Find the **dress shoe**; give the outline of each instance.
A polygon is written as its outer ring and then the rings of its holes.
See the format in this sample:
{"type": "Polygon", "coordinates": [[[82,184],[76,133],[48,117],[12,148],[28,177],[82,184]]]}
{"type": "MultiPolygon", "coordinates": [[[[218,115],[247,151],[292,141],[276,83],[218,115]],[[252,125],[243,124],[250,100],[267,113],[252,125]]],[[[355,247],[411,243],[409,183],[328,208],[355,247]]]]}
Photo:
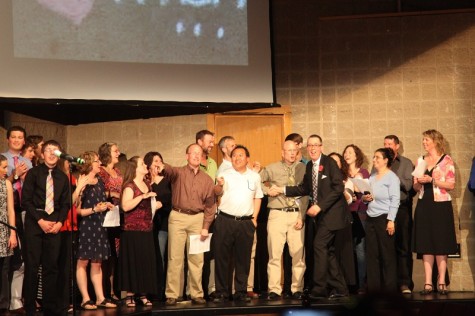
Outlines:
{"type": "Polygon", "coordinates": [[[295,292],[292,296],[292,299],[301,300],[303,296],[303,293],[299,291],[295,292]]]}
{"type": "Polygon", "coordinates": [[[165,304],[167,306],[173,306],[177,304],[177,299],[173,298],[167,298],[165,304]]]}
{"type": "Polygon", "coordinates": [[[251,300],[251,299],[247,293],[243,292],[236,292],[233,296],[233,301],[238,302],[250,302],[251,300]]]}
{"type": "Polygon", "coordinates": [[[357,295],[365,295],[366,293],[366,289],[364,288],[359,288],[357,291],[357,295]]]}
{"type": "Polygon", "coordinates": [[[248,291],[247,294],[248,297],[252,299],[256,299],[259,298],[259,294],[256,293],[252,291],[248,291]]]}
{"type": "Polygon", "coordinates": [[[281,295],[278,294],[274,292],[270,292],[267,298],[269,300],[280,300],[282,298],[281,295]]]}
{"type": "Polygon", "coordinates": [[[223,295],[215,295],[214,299],[213,300],[214,303],[223,303],[228,301],[228,298],[223,295]]]}
{"type": "Polygon", "coordinates": [[[326,299],[327,297],[327,295],[323,293],[311,292],[308,296],[310,300],[319,300],[326,299]]]}
{"type": "Polygon", "coordinates": [[[206,300],[202,297],[191,298],[192,304],[200,305],[202,305],[206,304],[206,300]]]}
{"type": "Polygon", "coordinates": [[[334,292],[336,293],[332,293],[329,297],[329,299],[339,299],[343,298],[348,297],[348,294],[340,293],[334,292]]]}
{"type": "Polygon", "coordinates": [[[217,295],[216,291],[214,291],[209,294],[208,295],[208,299],[209,301],[213,301],[218,295],[217,295]]]}
{"type": "Polygon", "coordinates": [[[20,308],[12,310],[9,311],[9,314],[18,315],[25,315],[26,313],[25,309],[23,308],[25,307],[20,307],[20,308]]]}
{"type": "Polygon", "coordinates": [[[401,293],[404,294],[411,294],[412,292],[408,286],[404,285],[400,287],[401,293]]]}

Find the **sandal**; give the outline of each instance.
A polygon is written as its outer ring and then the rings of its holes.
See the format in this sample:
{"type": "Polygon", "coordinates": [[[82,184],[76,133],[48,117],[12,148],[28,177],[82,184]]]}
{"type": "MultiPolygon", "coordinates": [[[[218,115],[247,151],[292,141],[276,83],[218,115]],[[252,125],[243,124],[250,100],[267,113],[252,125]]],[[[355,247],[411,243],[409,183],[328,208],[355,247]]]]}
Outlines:
{"type": "Polygon", "coordinates": [[[113,293],[111,293],[110,298],[112,302],[116,304],[120,302],[120,298],[116,295],[113,293]]]}
{"type": "Polygon", "coordinates": [[[136,301],[139,303],[143,306],[152,306],[152,302],[149,300],[148,300],[146,296],[142,296],[136,301]]]}
{"type": "Polygon", "coordinates": [[[444,283],[442,284],[438,284],[438,293],[441,295],[448,295],[448,291],[446,287],[446,284],[444,283]]]}
{"type": "Polygon", "coordinates": [[[83,310],[96,310],[97,308],[97,307],[92,300],[90,300],[85,302],[80,305],[83,310]]]}
{"type": "Polygon", "coordinates": [[[134,298],[134,296],[132,295],[128,296],[126,296],[125,300],[127,308],[128,307],[134,307],[136,306],[134,298]]]}
{"type": "Polygon", "coordinates": [[[105,299],[100,303],[95,305],[98,307],[105,308],[115,308],[118,306],[109,299],[105,299]]]}
{"type": "Polygon", "coordinates": [[[424,284],[424,289],[421,291],[420,292],[421,295],[428,295],[432,293],[433,292],[433,288],[432,284],[424,284]]]}

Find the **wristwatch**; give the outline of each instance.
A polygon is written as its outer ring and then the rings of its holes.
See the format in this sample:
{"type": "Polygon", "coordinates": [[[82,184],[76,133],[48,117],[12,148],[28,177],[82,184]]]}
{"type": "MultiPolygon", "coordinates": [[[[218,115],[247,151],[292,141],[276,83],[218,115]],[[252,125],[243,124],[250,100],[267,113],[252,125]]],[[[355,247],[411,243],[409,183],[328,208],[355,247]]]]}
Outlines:
{"type": "Polygon", "coordinates": [[[15,172],[14,178],[13,176],[14,180],[18,180],[19,178],[19,177],[15,172]]]}

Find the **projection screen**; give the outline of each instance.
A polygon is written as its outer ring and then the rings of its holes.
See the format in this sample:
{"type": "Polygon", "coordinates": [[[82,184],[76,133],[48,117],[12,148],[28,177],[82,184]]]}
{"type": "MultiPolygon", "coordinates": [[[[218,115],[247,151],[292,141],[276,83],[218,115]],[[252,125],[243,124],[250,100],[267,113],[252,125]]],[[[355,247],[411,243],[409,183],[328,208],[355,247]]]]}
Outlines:
{"type": "Polygon", "coordinates": [[[0,8],[0,97],[17,98],[124,100],[199,102],[273,103],[269,8],[268,0],[26,0],[1,0],[0,8]]]}

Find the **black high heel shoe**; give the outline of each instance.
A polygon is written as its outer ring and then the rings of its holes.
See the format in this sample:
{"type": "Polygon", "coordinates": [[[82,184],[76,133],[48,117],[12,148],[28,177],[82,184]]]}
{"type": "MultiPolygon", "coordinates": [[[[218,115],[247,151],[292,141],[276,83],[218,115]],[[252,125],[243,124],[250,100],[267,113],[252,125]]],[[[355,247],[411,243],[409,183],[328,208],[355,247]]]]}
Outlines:
{"type": "Polygon", "coordinates": [[[446,286],[445,282],[444,284],[438,284],[438,293],[441,295],[448,295],[449,292],[446,287],[446,286]]]}
{"type": "Polygon", "coordinates": [[[420,291],[420,294],[423,295],[428,295],[432,293],[433,292],[433,288],[432,284],[424,284],[424,289],[420,291]]]}

